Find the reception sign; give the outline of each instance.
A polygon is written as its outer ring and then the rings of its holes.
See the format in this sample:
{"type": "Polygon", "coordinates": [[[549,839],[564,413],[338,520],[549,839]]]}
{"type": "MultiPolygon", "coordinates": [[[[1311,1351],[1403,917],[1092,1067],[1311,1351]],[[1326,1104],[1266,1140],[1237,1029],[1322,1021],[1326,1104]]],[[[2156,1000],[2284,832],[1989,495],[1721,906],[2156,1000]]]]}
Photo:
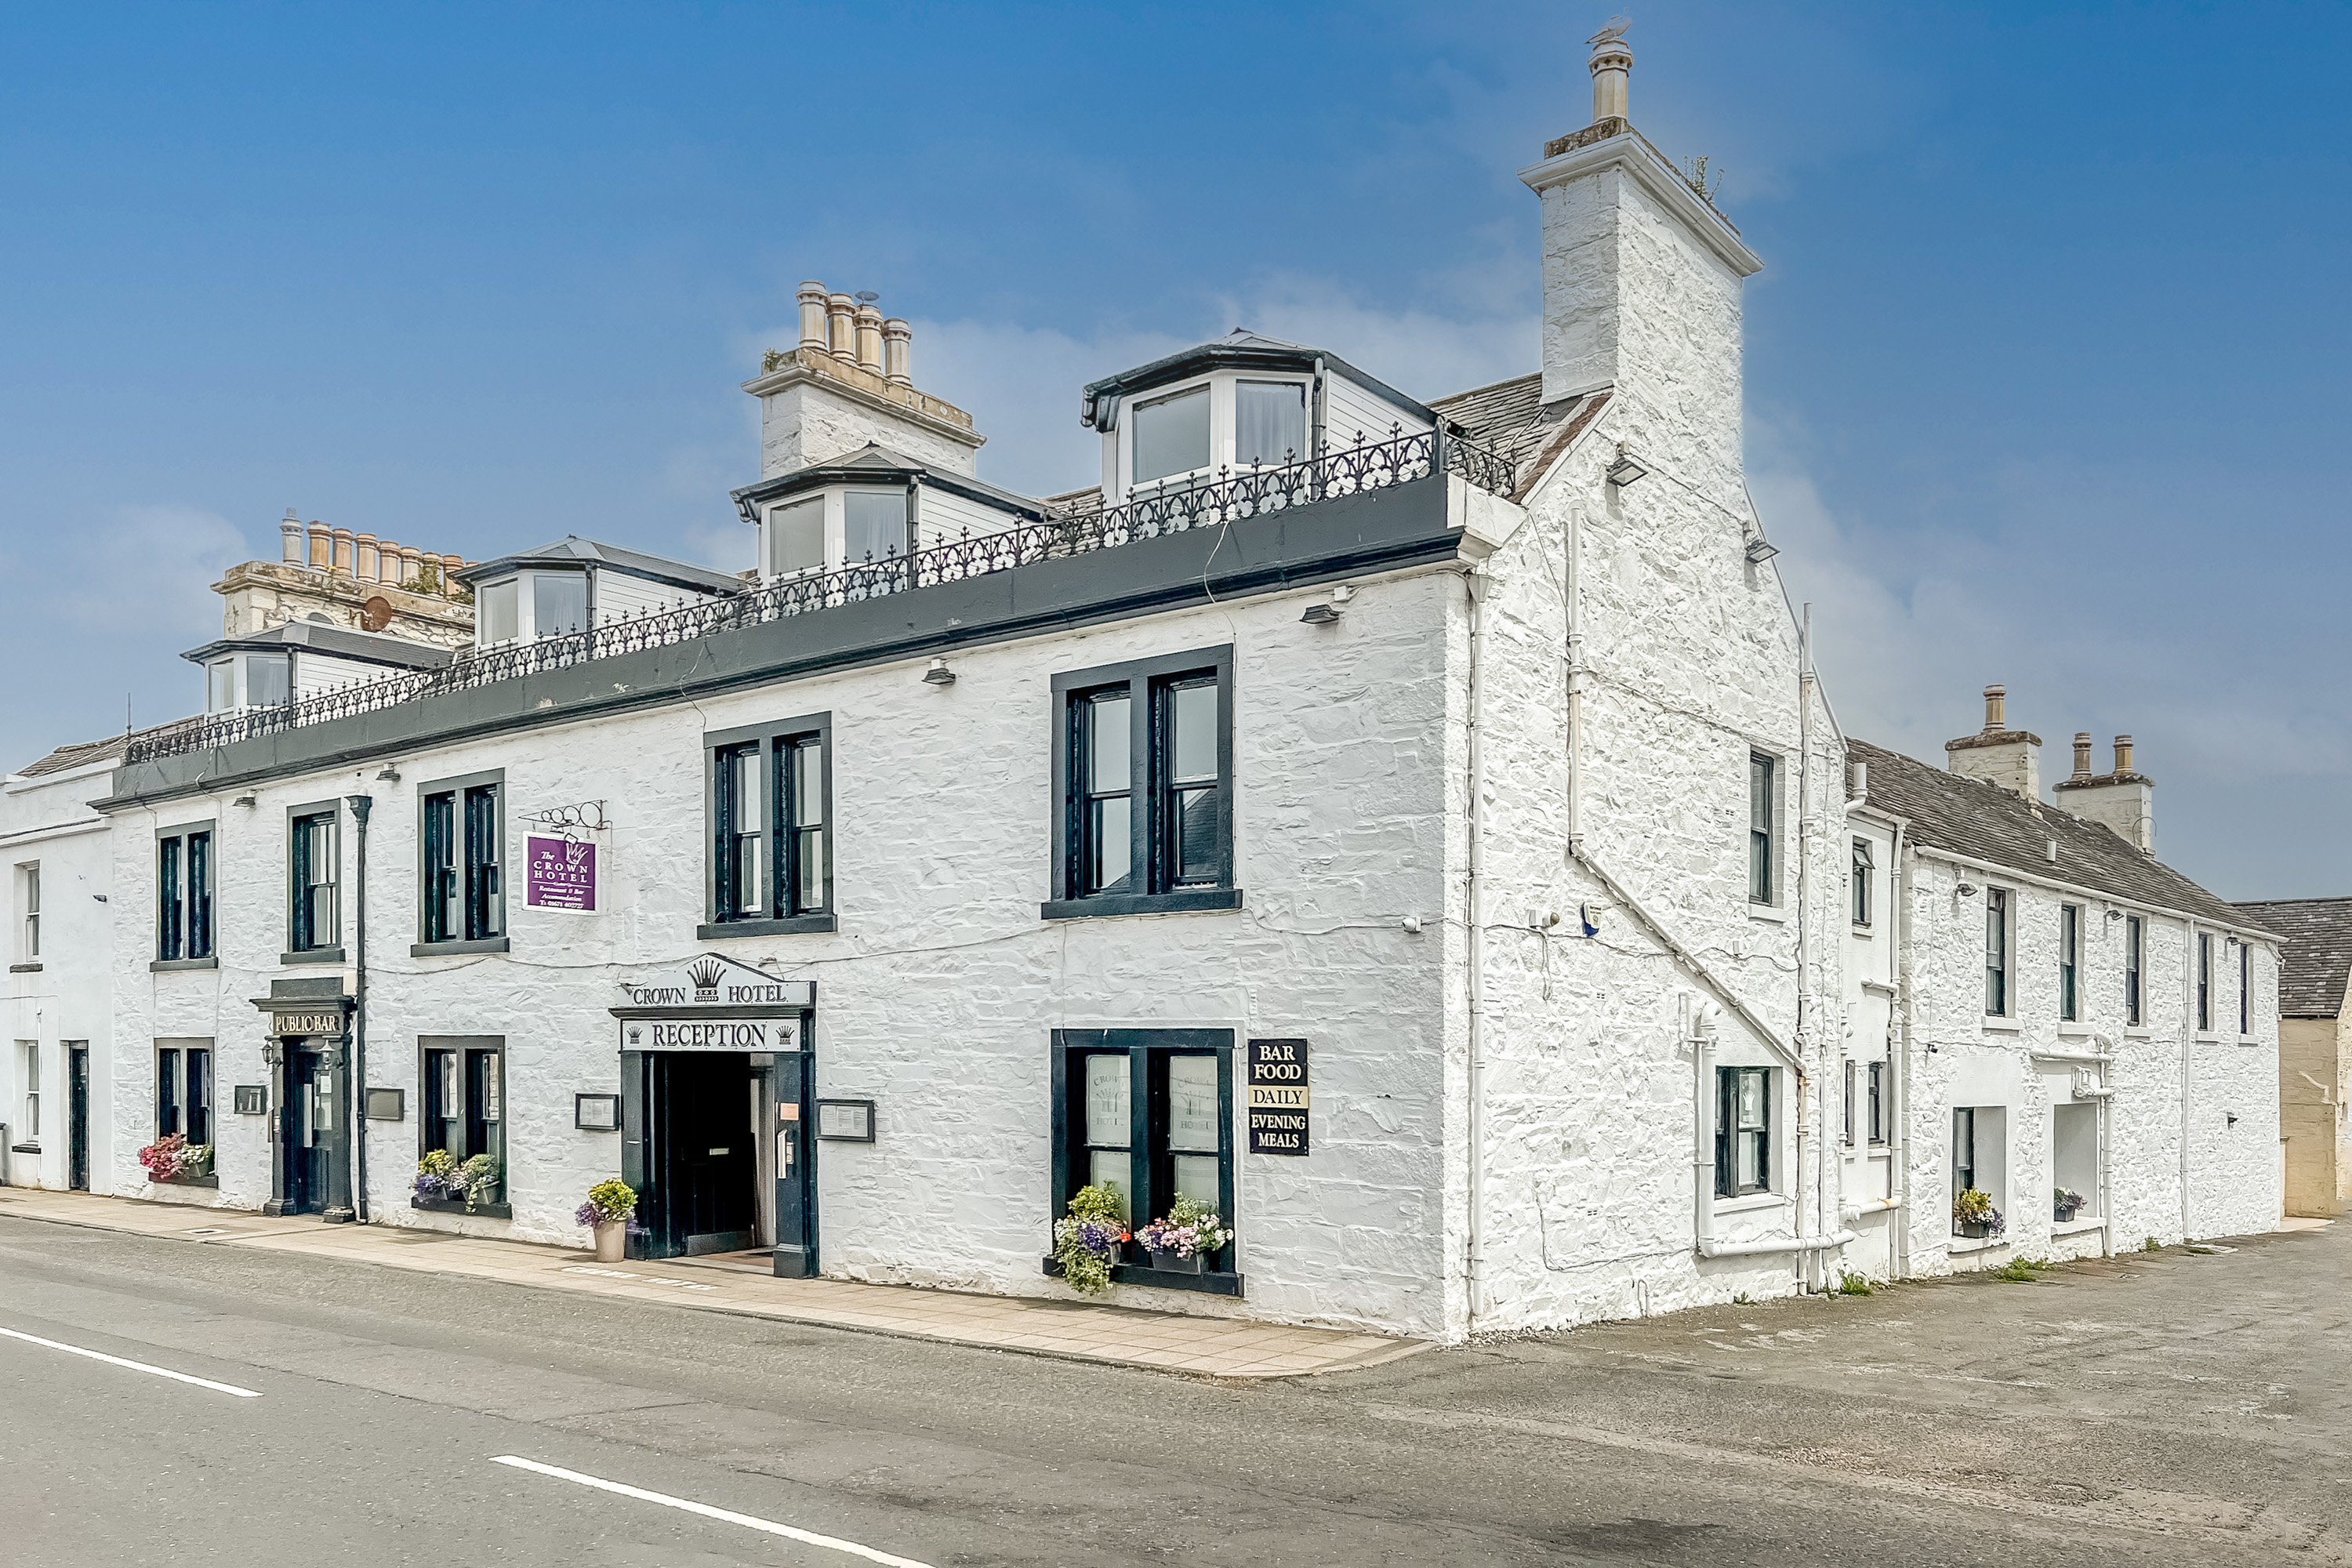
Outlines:
{"type": "Polygon", "coordinates": [[[530,907],[577,912],[597,912],[597,847],[593,843],[527,835],[525,868],[526,904],[530,907]]]}

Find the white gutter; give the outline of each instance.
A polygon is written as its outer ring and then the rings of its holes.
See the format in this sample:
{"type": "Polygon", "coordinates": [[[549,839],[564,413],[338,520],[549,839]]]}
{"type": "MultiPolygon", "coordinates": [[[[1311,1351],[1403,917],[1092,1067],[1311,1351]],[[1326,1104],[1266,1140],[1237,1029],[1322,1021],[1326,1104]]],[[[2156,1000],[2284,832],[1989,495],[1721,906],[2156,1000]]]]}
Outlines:
{"type": "Polygon", "coordinates": [[[2281,940],[2275,932],[2217,922],[2188,911],[2142,902],[2105,890],[2059,879],[1983,860],[1935,846],[1915,845],[1915,853],[2004,880],[2021,882],[2148,915],[2189,923],[2203,929],[2250,937],[2264,946],[2275,948],[2281,940]]]}
{"type": "Polygon", "coordinates": [[[1468,721],[1466,766],[1468,796],[1465,805],[1467,867],[1465,954],[1467,996],[1468,1195],[1465,1269],[1465,1332],[1475,1332],[1485,1283],[1483,1031],[1483,933],[1482,881],[1483,753],[1481,736],[1483,714],[1483,623],[1478,570],[1472,568],[1461,573],[1468,600],[1468,721]]]}

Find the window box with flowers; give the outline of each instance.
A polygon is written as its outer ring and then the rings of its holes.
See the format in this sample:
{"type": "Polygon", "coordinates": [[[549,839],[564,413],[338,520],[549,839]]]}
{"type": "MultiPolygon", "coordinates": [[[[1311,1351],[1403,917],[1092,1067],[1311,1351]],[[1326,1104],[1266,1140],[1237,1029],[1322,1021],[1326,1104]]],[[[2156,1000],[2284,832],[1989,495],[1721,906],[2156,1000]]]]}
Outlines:
{"type": "Polygon", "coordinates": [[[501,1173],[497,1159],[485,1153],[459,1162],[445,1149],[435,1149],[420,1160],[412,1190],[411,1206],[417,1210],[462,1213],[508,1220],[512,1217],[510,1205],[493,1199],[501,1190],[501,1173]]]}
{"type": "Polygon", "coordinates": [[[2005,1216],[1994,1206],[1990,1194],[1980,1189],[1972,1187],[1963,1190],[1952,1205],[1952,1217],[1955,1234],[1966,1238],[1985,1239],[2000,1237],[2005,1229],[2005,1216]]]}
{"type": "Polygon", "coordinates": [[[147,1179],[152,1184],[217,1188],[218,1179],[213,1169],[214,1148],[209,1144],[189,1144],[183,1134],[172,1133],[140,1150],[138,1159],[147,1173],[147,1179]]]}

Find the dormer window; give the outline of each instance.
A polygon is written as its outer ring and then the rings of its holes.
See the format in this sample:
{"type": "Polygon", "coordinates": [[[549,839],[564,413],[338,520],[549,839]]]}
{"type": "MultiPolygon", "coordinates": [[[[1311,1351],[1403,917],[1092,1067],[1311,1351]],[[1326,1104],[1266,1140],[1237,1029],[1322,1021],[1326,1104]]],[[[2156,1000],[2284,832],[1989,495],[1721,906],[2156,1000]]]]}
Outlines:
{"type": "Polygon", "coordinates": [[[1203,384],[1176,395],[1137,405],[1134,416],[1133,478],[1139,485],[1207,468],[1210,461],[1211,432],[1211,388],[1203,384]]]}
{"type": "Polygon", "coordinates": [[[478,595],[478,641],[485,646],[515,640],[519,634],[520,579],[511,579],[505,582],[485,584],[478,595]]]}
{"type": "Polygon", "coordinates": [[[206,663],[207,690],[206,712],[229,712],[245,707],[281,705],[291,700],[291,683],[289,656],[283,653],[248,652],[227,655],[206,663]]]}
{"type": "Polygon", "coordinates": [[[1275,466],[1303,460],[1307,455],[1306,386],[1299,382],[1240,381],[1235,385],[1235,467],[1275,466]]]}
{"type": "Polygon", "coordinates": [[[772,506],[766,514],[764,570],[771,577],[900,561],[914,549],[913,509],[908,489],[837,486],[772,506]]]}
{"type": "Polygon", "coordinates": [[[1114,416],[1114,429],[1108,433],[1112,450],[1121,454],[1127,489],[1150,491],[1198,483],[1226,468],[1240,474],[1307,460],[1315,455],[1310,377],[1286,378],[1218,372],[1163,391],[1146,394],[1114,416]]]}
{"type": "Polygon", "coordinates": [[[503,580],[482,584],[477,591],[478,644],[486,647],[516,640],[564,635],[585,629],[589,621],[587,576],[583,571],[529,571],[503,580]]]}

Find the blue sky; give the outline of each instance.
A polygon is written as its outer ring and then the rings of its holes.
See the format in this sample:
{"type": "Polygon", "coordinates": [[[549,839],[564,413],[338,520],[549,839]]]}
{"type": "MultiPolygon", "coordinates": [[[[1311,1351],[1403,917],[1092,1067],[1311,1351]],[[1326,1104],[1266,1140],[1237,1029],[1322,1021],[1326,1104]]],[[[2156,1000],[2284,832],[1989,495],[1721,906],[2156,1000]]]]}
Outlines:
{"type": "MultiPolygon", "coordinates": [[[[917,381],[978,416],[984,477],[1042,492],[1091,477],[1074,395],[1084,380],[1241,323],[1320,343],[1425,396],[1535,368],[1537,206],[1514,173],[1590,113],[1583,43],[1609,6],[605,6],[581,5],[13,6],[0,14],[0,630],[19,679],[0,705],[0,762],[17,766],[54,744],[199,707],[196,672],[175,657],[218,626],[214,574],[274,545],[283,510],[477,558],[574,532],[738,567],[751,557],[725,491],[756,475],[753,406],[738,389],[768,343],[789,343],[798,280],[873,290],[916,324],[917,381]]],[[[1929,758],[1979,721],[1978,688],[1999,679],[2059,773],[2072,732],[2131,731],[2158,789],[2159,852],[2230,898],[2352,892],[2352,842],[2338,826],[2352,773],[2346,416],[2349,10],[2332,6],[1835,7],[1635,5],[1633,120],[1670,155],[1707,154],[1726,174],[1718,199],[1768,263],[1749,286],[1748,403],[1753,483],[1793,593],[1815,603],[1823,673],[1848,731],[1929,758]]]]}

